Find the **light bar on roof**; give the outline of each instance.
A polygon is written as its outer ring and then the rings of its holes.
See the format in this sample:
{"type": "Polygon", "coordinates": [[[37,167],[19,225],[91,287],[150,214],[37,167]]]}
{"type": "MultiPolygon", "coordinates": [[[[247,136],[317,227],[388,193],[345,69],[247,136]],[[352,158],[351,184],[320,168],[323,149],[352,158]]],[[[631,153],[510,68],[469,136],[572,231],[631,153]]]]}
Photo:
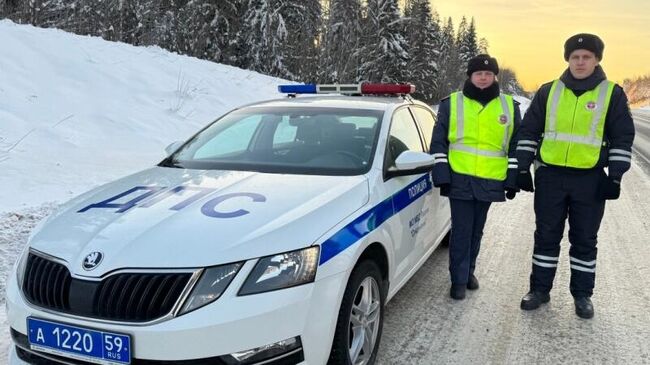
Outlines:
{"type": "Polygon", "coordinates": [[[314,84],[292,85],[282,85],[278,86],[278,92],[290,94],[326,94],[330,93],[345,94],[373,94],[377,95],[394,94],[409,94],[415,92],[415,86],[410,84],[398,84],[378,83],[374,84],[366,83],[360,84],[314,84]]]}
{"type": "Polygon", "coordinates": [[[278,88],[279,92],[283,93],[298,94],[313,94],[317,93],[316,84],[304,84],[302,85],[279,85],[278,88]]]}
{"type": "Polygon", "coordinates": [[[317,85],[318,93],[333,93],[354,94],[362,94],[361,84],[323,84],[321,85],[317,85]]]}
{"type": "Polygon", "coordinates": [[[361,90],[363,94],[409,94],[415,92],[415,86],[410,84],[386,84],[378,83],[376,84],[362,84],[361,90]]]}

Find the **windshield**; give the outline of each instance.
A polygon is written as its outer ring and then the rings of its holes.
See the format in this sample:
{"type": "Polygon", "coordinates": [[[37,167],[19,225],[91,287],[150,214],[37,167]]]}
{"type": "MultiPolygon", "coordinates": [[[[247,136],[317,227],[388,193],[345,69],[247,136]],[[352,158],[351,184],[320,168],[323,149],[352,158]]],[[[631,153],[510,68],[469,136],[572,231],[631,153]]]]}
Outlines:
{"type": "Polygon", "coordinates": [[[356,175],[366,173],[370,168],[377,138],[378,126],[384,111],[372,110],[302,107],[249,107],[244,109],[233,111],[210,125],[186,142],[183,147],[160,164],[162,166],[198,169],[239,170],[296,174],[342,175],[356,175]]]}

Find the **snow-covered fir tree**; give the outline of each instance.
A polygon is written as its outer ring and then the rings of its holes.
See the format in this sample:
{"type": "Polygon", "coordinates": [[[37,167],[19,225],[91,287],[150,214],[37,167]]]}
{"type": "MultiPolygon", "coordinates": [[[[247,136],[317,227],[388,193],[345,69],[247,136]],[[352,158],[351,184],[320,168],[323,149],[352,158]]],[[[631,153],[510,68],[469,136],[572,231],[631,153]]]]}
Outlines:
{"type": "Polygon", "coordinates": [[[348,83],[353,82],[357,79],[360,62],[358,50],[361,43],[360,39],[361,33],[361,5],[360,0],[330,0],[328,10],[327,26],[324,38],[321,55],[321,63],[319,73],[319,78],[320,82],[331,82],[348,83]]]}
{"type": "Polygon", "coordinates": [[[478,54],[479,49],[474,18],[471,19],[469,25],[467,25],[465,17],[463,17],[459,26],[457,41],[458,47],[458,51],[461,64],[465,64],[472,58],[478,54]]]}
{"type": "Polygon", "coordinates": [[[503,92],[514,95],[525,95],[525,91],[517,79],[515,72],[511,69],[506,67],[500,67],[498,78],[500,88],[503,92]]]}
{"type": "Polygon", "coordinates": [[[270,75],[291,79],[295,77],[290,72],[286,64],[285,44],[288,37],[288,32],[284,15],[286,0],[249,0],[247,10],[244,16],[244,23],[240,33],[241,41],[248,46],[242,57],[242,67],[270,75]]]}
{"type": "Polygon", "coordinates": [[[461,66],[458,55],[458,51],[455,38],[453,22],[449,16],[442,30],[442,35],[440,43],[438,61],[439,71],[437,95],[434,95],[434,99],[438,100],[443,98],[459,88],[458,71],[461,66]]]}
{"type": "Polygon", "coordinates": [[[359,81],[380,82],[408,82],[407,64],[409,57],[407,46],[407,42],[402,33],[403,29],[397,0],[368,0],[367,9],[367,15],[364,21],[364,29],[368,31],[363,38],[363,44],[360,49],[362,62],[359,71],[359,81]]]}
{"type": "Polygon", "coordinates": [[[221,0],[217,2],[210,0],[190,0],[180,9],[177,18],[175,37],[177,50],[182,53],[201,58],[223,63],[226,59],[226,53],[230,40],[236,36],[236,26],[239,1],[227,0],[221,0]]]}
{"type": "Polygon", "coordinates": [[[409,81],[416,85],[416,97],[428,102],[434,102],[438,87],[438,75],[439,73],[437,61],[439,59],[442,37],[438,16],[437,12],[431,10],[430,3],[428,0],[412,0],[406,3],[405,13],[405,33],[407,37],[410,53],[410,58],[408,62],[409,81]]]}
{"type": "Polygon", "coordinates": [[[286,0],[283,12],[288,31],[288,35],[284,47],[284,51],[287,68],[296,80],[306,82],[313,82],[317,81],[317,76],[319,57],[318,39],[321,28],[321,0],[286,0]]]}

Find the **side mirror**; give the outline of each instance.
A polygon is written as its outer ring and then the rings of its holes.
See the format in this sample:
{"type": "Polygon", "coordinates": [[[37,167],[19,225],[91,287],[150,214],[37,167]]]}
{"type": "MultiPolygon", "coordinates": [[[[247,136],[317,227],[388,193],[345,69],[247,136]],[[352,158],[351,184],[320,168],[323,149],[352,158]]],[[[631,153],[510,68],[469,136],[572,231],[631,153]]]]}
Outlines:
{"type": "Polygon", "coordinates": [[[386,178],[390,178],[398,176],[404,176],[425,173],[431,170],[431,169],[434,164],[434,158],[433,156],[423,152],[409,151],[404,151],[397,157],[394,167],[390,167],[386,173],[386,178]]]}
{"type": "Polygon", "coordinates": [[[175,152],[183,143],[183,141],[175,141],[168,145],[165,149],[165,151],[167,155],[168,156],[175,152]]]}
{"type": "Polygon", "coordinates": [[[409,151],[403,151],[397,158],[395,162],[396,168],[398,171],[411,170],[422,168],[429,168],[433,166],[434,162],[434,157],[431,155],[423,152],[409,151]]]}

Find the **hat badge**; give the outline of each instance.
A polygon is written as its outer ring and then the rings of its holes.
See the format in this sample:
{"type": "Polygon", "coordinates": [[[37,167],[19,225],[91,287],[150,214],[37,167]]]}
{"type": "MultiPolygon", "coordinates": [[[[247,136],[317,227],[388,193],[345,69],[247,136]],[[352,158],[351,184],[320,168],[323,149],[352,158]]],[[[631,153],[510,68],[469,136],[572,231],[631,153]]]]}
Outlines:
{"type": "Polygon", "coordinates": [[[579,38],[578,41],[579,42],[583,42],[583,38],[579,38]]]}
{"type": "Polygon", "coordinates": [[[499,123],[502,124],[506,124],[508,120],[507,121],[507,116],[505,114],[501,114],[503,115],[500,115],[499,119],[499,123]]]}
{"type": "Polygon", "coordinates": [[[487,61],[486,59],[484,62],[485,65],[488,65],[489,63],[488,59],[487,61]]]}
{"type": "Polygon", "coordinates": [[[593,101],[589,101],[586,105],[586,109],[589,110],[595,110],[597,108],[597,104],[593,101]]]}

